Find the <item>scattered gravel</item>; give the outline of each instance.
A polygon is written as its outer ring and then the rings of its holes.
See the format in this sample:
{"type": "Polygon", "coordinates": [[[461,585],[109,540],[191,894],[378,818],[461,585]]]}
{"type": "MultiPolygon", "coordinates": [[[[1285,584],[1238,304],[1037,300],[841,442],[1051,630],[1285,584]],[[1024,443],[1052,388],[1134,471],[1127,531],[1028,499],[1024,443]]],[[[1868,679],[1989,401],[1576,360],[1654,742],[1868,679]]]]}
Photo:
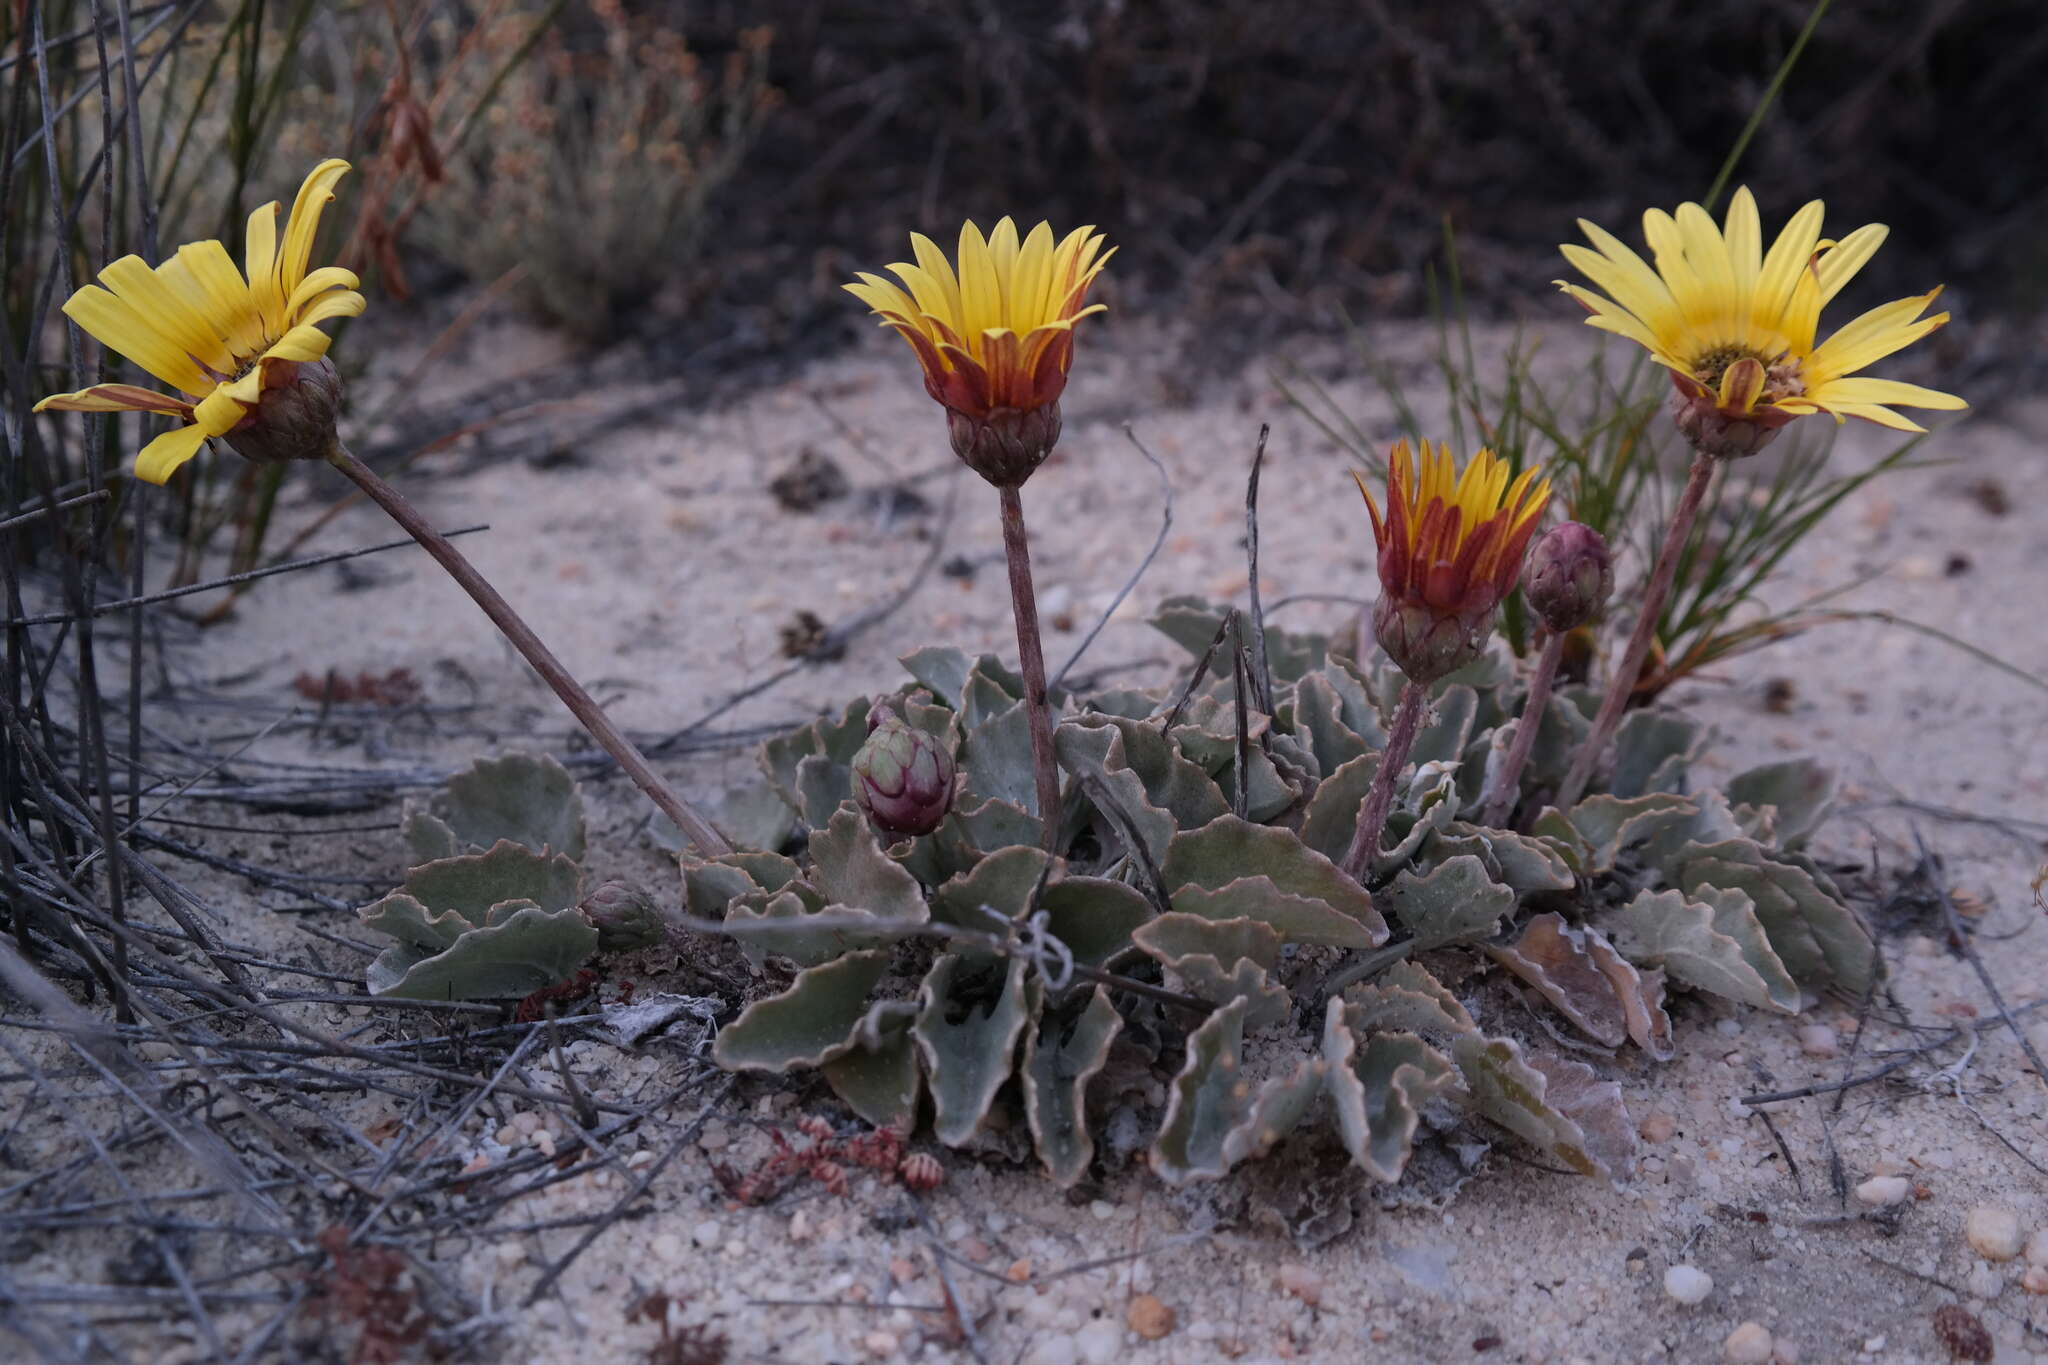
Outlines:
{"type": "Polygon", "coordinates": [[[2035,1229],[2028,1239],[2023,1253],[2030,1265],[2038,1267],[2048,1267],[2048,1225],[2035,1229]]]}
{"type": "Polygon", "coordinates": [[[1689,1264],[1678,1264],[1667,1269],[1663,1278],[1664,1290],[1668,1296],[1680,1303],[1690,1306],[1703,1302],[1712,1292],[1715,1283],[1708,1274],[1689,1264]]]}
{"type": "Polygon", "coordinates": [[[1774,1354],[1773,1334],[1759,1322],[1746,1320],[1732,1332],[1723,1343],[1723,1358],[1738,1365],[1768,1365],[1774,1354]]]}
{"type": "Polygon", "coordinates": [[[1812,1024],[1800,1028],[1797,1035],[1800,1048],[1805,1055],[1817,1058],[1833,1058],[1840,1055],[1841,1049],[1839,1036],[1832,1026],[1824,1024],[1812,1024]]]}
{"type": "Polygon", "coordinates": [[[2009,1261],[2019,1256],[2026,1244],[2026,1238],[2017,1215],[2011,1209],[2000,1206],[1985,1204],[1970,1209],[1965,1222],[1965,1236],[1973,1251],[1988,1260],[2000,1262],[2009,1261]]]}
{"type": "Polygon", "coordinates": [[[1877,1176],[1863,1181],[1855,1187],[1854,1193],[1858,1202],[1873,1208],[1893,1206],[1903,1202],[1911,1193],[1911,1182],[1903,1176],[1877,1176]]]}
{"type": "Polygon", "coordinates": [[[1171,1333],[1176,1325],[1177,1315],[1173,1309],[1153,1294],[1140,1294],[1131,1301],[1126,1318],[1131,1329],[1147,1340],[1157,1340],[1171,1333]]]}

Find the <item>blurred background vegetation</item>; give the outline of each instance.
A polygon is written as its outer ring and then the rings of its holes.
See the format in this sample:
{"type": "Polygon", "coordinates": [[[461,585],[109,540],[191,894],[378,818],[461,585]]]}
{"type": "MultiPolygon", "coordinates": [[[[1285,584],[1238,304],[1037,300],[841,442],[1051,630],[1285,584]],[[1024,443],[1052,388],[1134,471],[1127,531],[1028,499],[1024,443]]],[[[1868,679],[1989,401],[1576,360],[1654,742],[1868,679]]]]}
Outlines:
{"type": "MultiPolygon", "coordinates": [[[[1704,194],[1817,11],[1813,0],[1312,0],[1276,7],[1259,0],[329,0],[7,0],[0,10],[0,325],[4,334],[9,504],[119,476],[128,439],[118,422],[21,423],[35,396],[92,382],[99,359],[56,323],[63,298],[113,256],[218,235],[239,251],[243,220],[327,154],[355,162],[323,248],[364,274],[374,308],[359,326],[451,337],[491,306],[512,305],[578,340],[589,366],[552,379],[565,394],[597,373],[673,378],[708,398],[799,366],[869,330],[836,287],[854,270],[901,257],[908,228],[946,235],[966,216],[1099,223],[1122,250],[1106,295],[1126,318],[1179,319],[1174,397],[1262,356],[1280,336],[1444,310],[1454,261],[1462,317],[1573,318],[1549,284],[1581,214],[1633,237],[1640,209],[1704,194]]],[[[1985,408],[1997,393],[2038,387],[2048,349],[2030,344],[2048,297],[2048,182],[2035,172],[2048,135],[2048,35],[2036,0],[1820,0],[1825,12],[1738,166],[1775,224],[1807,197],[1824,196],[1837,229],[1876,219],[1895,228],[1850,305],[1948,283],[1946,305],[1968,320],[1916,358],[1985,408]]],[[[1617,376],[1590,416],[1451,373],[1475,421],[1605,462],[1591,501],[1623,497],[1642,393],[1617,376]]],[[[169,492],[181,582],[214,550],[242,569],[259,561],[281,471],[208,460],[169,492]]]]}

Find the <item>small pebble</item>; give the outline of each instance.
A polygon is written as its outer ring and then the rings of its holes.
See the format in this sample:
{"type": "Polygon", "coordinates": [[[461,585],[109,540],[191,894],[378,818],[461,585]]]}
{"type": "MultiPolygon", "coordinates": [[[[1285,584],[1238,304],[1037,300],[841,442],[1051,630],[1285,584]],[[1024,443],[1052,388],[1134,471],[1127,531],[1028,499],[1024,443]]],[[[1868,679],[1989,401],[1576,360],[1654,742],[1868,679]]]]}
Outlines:
{"type": "Polygon", "coordinates": [[[1116,1213],[1116,1207],[1107,1201],[1097,1199],[1090,1203],[1090,1212],[1097,1220],[1106,1221],[1114,1217],[1116,1213]]]}
{"type": "Polygon", "coordinates": [[[1702,1303],[1713,1290],[1713,1280],[1708,1274],[1689,1264],[1680,1264],[1669,1267],[1664,1274],[1663,1283],[1666,1294],[1677,1302],[1690,1306],[1702,1303]]]}
{"type": "Polygon", "coordinates": [[[1801,1352],[1797,1343],[1781,1337],[1774,1338],[1771,1361],[1776,1365],[1801,1365],[1801,1352]]]}
{"type": "Polygon", "coordinates": [[[1768,1365],[1772,1358],[1774,1345],[1772,1333],[1760,1323],[1752,1320],[1743,1322],[1723,1342],[1723,1356],[1726,1361],[1744,1365],[1768,1365]]]}
{"type": "Polygon", "coordinates": [[[1742,1026],[1740,1022],[1732,1018],[1724,1018],[1717,1021],[1715,1025],[1715,1032],[1723,1037],[1736,1037],[1742,1033],[1742,1026]]]}
{"type": "Polygon", "coordinates": [[[1020,1284],[1028,1282],[1032,1276],[1033,1263],[1027,1258],[1019,1258],[1011,1263],[1004,1273],[1006,1279],[1013,1283],[1020,1284]]]}
{"type": "Polygon", "coordinates": [[[877,1359],[884,1359],[895,1354],[899,1347],[899,1341],[895,1334],[887,1331],[878,1330],[867,1333],[863,1340],[864,1348],[877,1359]]]}
{"type": "Polygon", "coordinates": [[[1676,1117],[1668,1113],[1656,1112],[1648,1115],[1643,1119],[1639,1127],[1640,1136],[1646,1141],[1654,1144],[1668,1142],[1675,1136],[1677,1129],[1676,1117]]]}
{"type": "Polygon", "coordinates": [[[2036,1229],[2028,1239],[2024,1253],[2026,1259],[2031,1266],[2048,1267],[2048,1226],[2036,1229]]]}
{"type": "Polygon", "coordinates": [[[2027,1293],[2037,1295],[2048,1295],[2048,1269],[2037,1265],[2030,1265],[2021,1278],[2021,1284],[2027,1293]]]}
{"type": "Polygon", "coordinates": [[[1864,1340],[1861,1350],[1866,1354],[1874,1355],[1884,1350],[1888,1340],[1887,1334],[1878,1334],[1864,1340]]]}
{"type": "Polygon", "coordinates": [[[1320,1306],[1324,1286],[1322,1276],[1308,1266],[1297,1263],[1290,1263],[1282,1267],[1278,1273],[1278,1281],[1282,1289],[1311,1307],[1320,1306]]]}
{"type": "Polygon", "coordinates": [[[1835,1028],[1825,1024],[1812,1024],[1799,1029],[1797,1036],[1801,1051],[1809,1056],[1819,1058],[1833,1058],[1840,1055],[1840,1040],[1835,1028]]]}
{"type": "Polygon", "coordinates": [[[1965,1236],[1971,1248],[1987,1260],[2000,1262],[2012,1260],[2022,1252],[2026,1239],[2016,1214],[2010,1209],[1993,1205],[1980,1205],[1971,1209],[1965,1220],[1965,1236]]]}
{"type": "Polygon", "coordinates": [[[1127,1314],[1128,1325],[1146,1340],[1159,1340],[1173,1331],[1176,1321],[1176,1312],[1153,1294],[1141,1294],[1131,1300],[1127,1314]]]}
{"type": "Polygon", "coordinates": [[[1112,1319],[1098,1319],[1087,1324],[1074,1334],[1073,1340],[1079,1361],[1086,1365],[1113,1365],[1123,1354],[1123,1331],[1112,1319]]]}
{"type": "Polygon", "coordinates": [[[1075,1344],[1071,1337],[1063,1335],[1047,1335],[1035,1342],[1024,1356],[1020,1365],[1077,1365],[1078,1357],[1075,1344]]]}
{"type": "Polygon", "coordinates": [[[1863,1181],[1855,1187],[1854,1193],[1857,1201],[1871,1208],[1887,1207],[1902,1203],[1911,1193],[1911,1182],[1903,1176],[1877,1176],[1863,1181]]]}

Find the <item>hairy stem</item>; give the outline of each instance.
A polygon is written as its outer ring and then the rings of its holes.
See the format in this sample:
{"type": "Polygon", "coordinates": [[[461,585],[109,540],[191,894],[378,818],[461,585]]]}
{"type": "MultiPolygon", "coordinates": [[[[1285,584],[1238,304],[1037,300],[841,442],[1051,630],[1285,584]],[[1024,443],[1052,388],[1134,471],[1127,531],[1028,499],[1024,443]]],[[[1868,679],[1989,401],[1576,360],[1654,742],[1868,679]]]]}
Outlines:
{"type": "Polygon", "coordinates": [[[1042,846],[1055,853],[1060,819],[1060,795],[1036,601],[1031,574],[1028,544],[1019,488],[1012,486],[1000,486],[1001,515],[1010,587],[1023,676],[1035,771],[1038,810],[1043,826],[1042,846]]]}
{"type": "Polygon", "coordinates": [[[481,607],[487,616],[553,690],[593,738],[705,857],[730,852],[732,847],[707,820],[671,788],[509,604],[452,543],[436,529],[399,492],[337,443],[328,460],[410,534],[481,607]]]}
{"type": "Polygon", "coordinates": [[[1482,824],[1489,827],[1505,827],[1518,798],[1520,778],[1532,750],[1549,701],[1555,676],[1561,662],[1565,640],[1564,632],[1552,632],[1538,658],[1514,739],[1487,799],[1481,819],[1482,824]]]}
{"type": "Polygon", "coordinates": [[[1577,804],[1618,725],[1635,686],[1655,632],[1658,616],[1672,588],[1679,560],[1714,473],[1715,459],[1696,451],[1685,490],[1671,520],[1650,583],[1646,589],[1630,641],[1610,680],[1595,722],[1558,793],[1555,804],[1564,811],[1577,804]]]}
{"type": "Polygon", "coordinates": [[[1341,867],[1362,884],[1370,874],[1371,864],[1380,849],[1381,837],[1391,811],[1395,783],[1405,764],[1427,706],[1428,687],[1411,679],[1404,686],[1394,724],[1366,799],[1362,804],[1358,825],[1341,867]]]}

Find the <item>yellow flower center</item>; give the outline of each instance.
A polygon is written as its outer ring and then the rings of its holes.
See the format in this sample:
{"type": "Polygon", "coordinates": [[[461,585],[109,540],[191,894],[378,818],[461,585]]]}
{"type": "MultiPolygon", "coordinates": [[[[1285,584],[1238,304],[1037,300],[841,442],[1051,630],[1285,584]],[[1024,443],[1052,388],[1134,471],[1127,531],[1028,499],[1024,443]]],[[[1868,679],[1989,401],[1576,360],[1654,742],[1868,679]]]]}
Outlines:
{"type": "Polygon", "coordinates": [[[1754,359],[1765,368],[1765,384],[1759,402],[1766,405],[1788,398],[1803,395],[1807,392],[1800,359],[1788,349],[1772,356],[1741,345],[1725,345],[1711,348],[1697,355],[1691,363],[1692,375],[1709,390],[1718,389],[1728,369],[1741,360],[1754,359]]]}

